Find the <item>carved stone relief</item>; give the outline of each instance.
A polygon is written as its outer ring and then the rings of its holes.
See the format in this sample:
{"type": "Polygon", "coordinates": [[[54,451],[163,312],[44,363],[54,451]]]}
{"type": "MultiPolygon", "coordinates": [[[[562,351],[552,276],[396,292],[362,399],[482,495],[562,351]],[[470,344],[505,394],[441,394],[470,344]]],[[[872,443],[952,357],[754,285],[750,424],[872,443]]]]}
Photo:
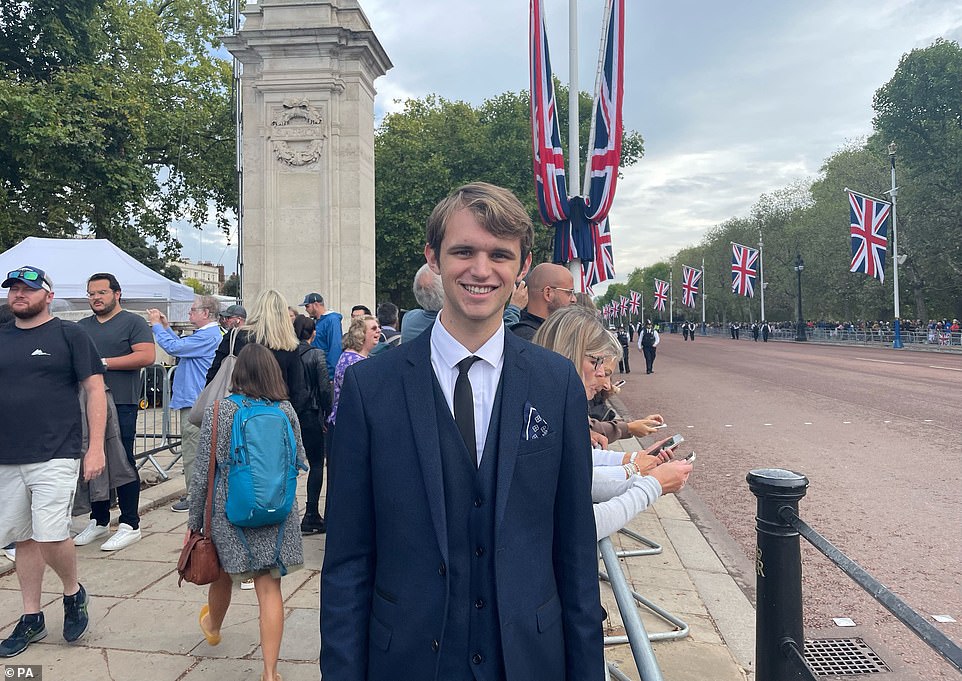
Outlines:
{"type": "Polygon", "coordinates": [[[321,110],[311,104],[307,98],[289,98],[282,101],[282,109],[275,109],[269,136],[275,158],[279,163],[292,168],[304,168],[312,165],[321,159],[323,143],[327,136],[323,129],[324,118],[321,110]]]}

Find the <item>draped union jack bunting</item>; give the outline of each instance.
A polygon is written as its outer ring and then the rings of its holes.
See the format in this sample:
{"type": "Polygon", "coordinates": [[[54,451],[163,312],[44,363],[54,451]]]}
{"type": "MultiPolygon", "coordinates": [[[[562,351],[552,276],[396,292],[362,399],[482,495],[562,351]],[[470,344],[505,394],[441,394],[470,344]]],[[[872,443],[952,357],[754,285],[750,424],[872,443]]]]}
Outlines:
{"type": "Polygon", "coordinates": [[[668,298],[669,283],[659,279],[655,279],[655,287],[653,309],[663,312],[668,298]]]}
{"type": "Polygon", "coordinates": [[[623,127],[622,115],[623,93],[624,16],[625,0],[609,0],[602,67],[598,76],[590,132],[588,166],[585,174],[586,218],[593,222],[599,222],[608,215],[613,201],[620,162],[623,127]]]}
{"type": "Polygon", "coordinates": [[[688,307],[695,307],[695,297],[698,292],[700,280],[702,276],[701,270],[687,266],[683,266],[683,304],[688,307]]]}
{"type": "Polygon", "coordinates": [[[743,245],[732,243],[732,291],[739,295],[753,297],[755,280],[758,272],[758,261],[759,251],[743,245]]]}
{"type": "Polygon", "coordinates": [[[530,31],[531,96],[530,100],[532,133],[534,174],[540,215],[543,222],[549,225],[569,219],[569,206],[563,156],[557,114],[557,109],[543,11],[542,0],[531,0],[530,31]]]}
{"type": "Polygon", "coordinates": [[[593,240],[595,244],[594,260],[587,262],[582,262],[582,276],[583,290],[592,294],[592,287],[597,284],[614,278],[615,272],[613,261],[610,227],[607,218],[600,223],[592,226],[594,233],[593,240]]]}
{"type": "Polygon", "coordinates": [[[887,234],[888,222],[891,211],[891,203],[881,201],[849,191],[852,259],[850,271],[864,273],[871,277],[877,278],[880,282],[884,281],[884,271],[887,246],[887,234]]]}
{"type": "Polygon", "coordinates": [[[630,299],[629,301],[631,314],[637,315],[639,313],[639,309],[641,302],[641,294],[631,289],[630,294],[630,299]]]}

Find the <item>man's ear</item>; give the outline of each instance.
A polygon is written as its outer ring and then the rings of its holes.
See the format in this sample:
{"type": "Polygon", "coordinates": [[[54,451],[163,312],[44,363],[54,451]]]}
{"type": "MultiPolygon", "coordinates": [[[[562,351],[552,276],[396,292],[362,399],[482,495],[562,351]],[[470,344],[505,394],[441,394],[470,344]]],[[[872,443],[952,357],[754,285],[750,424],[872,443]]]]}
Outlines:
{"type": "Polygon", "coordinates": [[[533,253],[529,252],[526,257],[516,278],[516,284],[520,283],[520,282],[527,274],[530,268],[531,263],[532,259],[532,254],[533,253]]]}
{"type": "Polygon", "coordinates": [[[436,254],[429,244],[425,244],[424,251],[424,256],[429,267],[436,275],[440,275],[440,271],[439,262],[436,254]]]}

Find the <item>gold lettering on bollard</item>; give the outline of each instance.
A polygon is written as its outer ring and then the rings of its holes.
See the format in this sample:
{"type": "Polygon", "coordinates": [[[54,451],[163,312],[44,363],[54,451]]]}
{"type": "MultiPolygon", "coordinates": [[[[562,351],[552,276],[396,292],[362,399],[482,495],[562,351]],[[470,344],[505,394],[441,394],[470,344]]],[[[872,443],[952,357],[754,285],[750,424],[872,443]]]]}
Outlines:
{"type": "Polygon", "coordinates": [[[760,548],[756,548],[756,571],[757,575],[761,577],[765,577],[764,570],[764,564],[762,558],[762,552],[760,548]]]}

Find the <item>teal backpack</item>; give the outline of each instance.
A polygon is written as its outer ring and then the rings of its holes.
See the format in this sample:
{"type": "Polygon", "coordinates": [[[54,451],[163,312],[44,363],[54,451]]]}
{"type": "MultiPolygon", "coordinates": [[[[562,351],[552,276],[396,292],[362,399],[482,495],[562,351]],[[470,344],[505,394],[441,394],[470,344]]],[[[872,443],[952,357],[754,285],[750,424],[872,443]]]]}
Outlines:
{"type": "Polygon", "coordinates": [[[296,440],[290,420],[276,402],[232,394],[229,398],[238,407],[232,422],[230,460],[227,475],[226,517],[231,523],[239,527],[259,527],[284,523],[293,507],[298,471],[296,440]]]}

